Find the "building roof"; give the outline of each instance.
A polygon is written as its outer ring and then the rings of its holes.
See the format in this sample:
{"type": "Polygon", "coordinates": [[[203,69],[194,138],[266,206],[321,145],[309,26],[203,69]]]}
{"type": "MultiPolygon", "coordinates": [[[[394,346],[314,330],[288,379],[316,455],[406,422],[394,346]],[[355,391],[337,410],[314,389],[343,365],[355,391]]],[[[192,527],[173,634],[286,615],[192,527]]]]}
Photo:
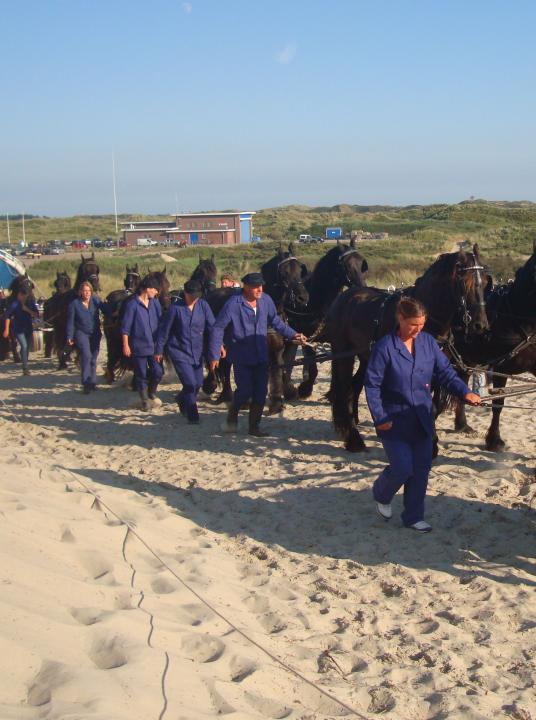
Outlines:
{"type": "Polygon", "coordinates": [[[172,213],[176,217],[197,217],[204,216],[202,217],[227,216],[238,216],[246,214],[251,215],[256,214],[256,211],[239,211],[235,212],[210,212],[188,213],[172,213]]]}
{"type": "Polygon", "coordinates": [[[187,229],[173,228],[168,230],[169,233],[179,233],[184,234],[191,233],[198,234],[228,232],[236,232],[236,228],[229,228],[207,229],[195,229],[189,228],[187,229]]]}

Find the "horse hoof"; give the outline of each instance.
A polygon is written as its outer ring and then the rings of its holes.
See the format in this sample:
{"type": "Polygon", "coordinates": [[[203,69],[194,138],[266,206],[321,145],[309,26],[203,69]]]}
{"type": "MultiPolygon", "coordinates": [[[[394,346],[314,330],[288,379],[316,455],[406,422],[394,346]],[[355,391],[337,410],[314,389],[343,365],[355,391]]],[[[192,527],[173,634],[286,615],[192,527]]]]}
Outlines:
{"type": "Polygon", "coordinates": [[[467,436],[472,437],[476,436],[476,432],[469,424],[465,424],[465,425],[459,427],[455,427],[455,431],[459,433],[461,433],[467,436]]]}
{"type": "Polygon", "coordinates": [[[504,441],[500,440],[495,440],[490,442],[486,441],[486,450],[492,452],[501,452],[505,449],[505,445],[504,441]]]}
{"type": "Polygon", "coordinates": [[[299,394],[297,389],[292,385],[291,385],[284,388],[284,398],[289,401],[293,401],[297,399],[298,399],[299,394]]]}
{"type": "Polygon", "coordinates": [[[300,399],[305,399],[310,397],[312,393],[313,388],[311,384],[307,383],[301,383],[298,388],[298,395],[300,399]]]}
{"type": "Polygon", "coordinates": [[[368,452],[368,449],[365,444],[363,440],[359,437],[350,437],[345,443],[345,449],[349,452],[353,453],[368,452]]]}

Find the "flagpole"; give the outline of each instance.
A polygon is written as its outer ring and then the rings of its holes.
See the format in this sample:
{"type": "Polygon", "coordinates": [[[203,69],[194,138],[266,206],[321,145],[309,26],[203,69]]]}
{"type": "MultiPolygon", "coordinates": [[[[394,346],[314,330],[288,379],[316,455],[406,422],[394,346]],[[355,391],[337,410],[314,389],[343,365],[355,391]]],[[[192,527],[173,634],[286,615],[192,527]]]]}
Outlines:
{"type": "Polygon", "coordinates": [[[11,244],[10,234],[9,215],[10,214],[6,213],[7,232],[8,242],[8,244],[11,244]]]}
{"type": "Polygon", "coordinates": [[[117,206],[116,184],[115,171],[115,160],[114,153],[112,150],[112,160],[113,182],[114,208],[115,220],[115,229],[117,235],[118,229],[117,206]]]}
{"type": "Polygon", "coordinates": [[[26,247],[25,230],[25,217],[23,212],[22,214],[22,224],[23,242],[23,246],[26,247]]]}

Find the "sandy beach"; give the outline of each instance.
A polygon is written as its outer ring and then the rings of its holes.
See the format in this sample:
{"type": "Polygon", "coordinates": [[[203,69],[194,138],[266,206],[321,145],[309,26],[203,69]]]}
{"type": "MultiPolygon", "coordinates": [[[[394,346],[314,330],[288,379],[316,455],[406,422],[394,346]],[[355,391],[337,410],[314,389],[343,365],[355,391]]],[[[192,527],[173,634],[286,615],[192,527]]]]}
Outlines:
{"type": "MultiPolygon", "coordinates": [[[[482,449],[491,411],[471,408],[468,414],[475,435],[454,434],[451,414],[439,418],[441,452],[431,472],[427,517],[435,531],[426,536],[404,529],[398,519],[402,499],[395,500],[396,519],[386,524],[375,514],[369,487],[385,461],[363,403],[362,420],[369,453],[350,456],[334,434],[326,401],[329,368],[325,364],[312,398],[262,422],[274,435],[266,440],[248,437],[243,416],[238,436],[220,432],[226,409],[201,402],[201,425],[188,426],[172,401],[178,386],[171,375],[160,388],[161,405],[146,415],[136,409],[136,397],[121,382],[85,397],[79,391],[77,370],[59,371],[39,353],[31,355],[32,376],[24,377],[12,362],[2,363],[0,378],[0,422],[3,449],[0,472],[1,559],[0,712],[1,719],[198,720],[224,715],[237,720],[268,718],[318,719],[383,716],[403,720],[536,719],[536,585],[534,483],[535,410],[504,410],[502,428],[507,450],[498,456],[482,449]]],[[[535,395],[528,395],[521,404],[536,408],[535,395]]]]}

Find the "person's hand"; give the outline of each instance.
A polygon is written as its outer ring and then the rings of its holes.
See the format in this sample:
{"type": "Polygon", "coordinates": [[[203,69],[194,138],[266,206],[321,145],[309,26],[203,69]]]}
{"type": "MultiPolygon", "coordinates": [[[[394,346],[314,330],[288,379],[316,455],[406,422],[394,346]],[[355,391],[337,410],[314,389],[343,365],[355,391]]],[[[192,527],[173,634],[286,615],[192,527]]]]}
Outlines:
{"type": "Polygon", "coordinates": [[[303,345],[307,342],[307,338],[304,334],[300,333],[296,333],[292,340],[296,343],[299,344],[303,345]]]}
{"type": "Polygon", "coordinates": [[[226,356],[227,355],[225,347],[222,345],[220,349],[220,359],[224,359],[226,356]]]}
{"type": "Polygon", "coordinates": [[[156,355],[155,353],[154,357],[155,361],[159,363],[161,363],[163,359],[163,355],[156,355]]]}
{"type": "Polygon", "coordinates": [[[74,344],[74,340],[70,339],[66,341],[69,346],[73,346],[74,344]]]}
{"type": "Polygon", "coordinates": [[[468,404],[473,406],[477,406],[481,404],[481,398],[478,394],[471,392],[467,393],[464,397],[464,401],[468,404]]]}
{"type": "Polygon", "coordinates": [[[10,338],[9,337],[9,330],[5,328],[2,335],[4,339],[10,338]]]}
{"type": "Polygon", "coordinates": [[[220,361],[216,360],[211,360],[209,363],[209,368],[213,373],[218,366],[220,361]]]}
{"type": "Polygon", "coordinates": [[[381,425],[377,425],[376,428],[377,430],[386,431],[391,429],[393,424],[390,420],[389,422],[383,423],[381,425]]]}
{"type": "Polygon", "coordinates": [[[129,346],[128,345],[124,345],[123,348],[123,355],[128,358],[131,357],[131,350],[129,346]]]}

